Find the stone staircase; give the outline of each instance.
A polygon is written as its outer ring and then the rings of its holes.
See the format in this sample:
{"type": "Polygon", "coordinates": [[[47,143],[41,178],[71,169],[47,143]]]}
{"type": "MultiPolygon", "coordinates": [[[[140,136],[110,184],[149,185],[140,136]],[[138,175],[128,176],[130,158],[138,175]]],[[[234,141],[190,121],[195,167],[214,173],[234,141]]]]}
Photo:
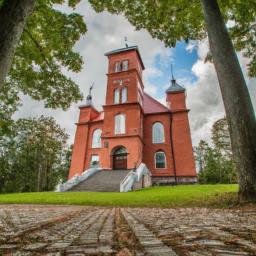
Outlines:
{"type": "Polygon", "coordinates": [[[131,170],[100,170],[100,171],[96,173],[92,176],[90,177],[86,180],[79,183],[67,191],[88,191],[107,192],[119,192],[120,190],[120,184],[126,176],[130,171],[131,170]]]}

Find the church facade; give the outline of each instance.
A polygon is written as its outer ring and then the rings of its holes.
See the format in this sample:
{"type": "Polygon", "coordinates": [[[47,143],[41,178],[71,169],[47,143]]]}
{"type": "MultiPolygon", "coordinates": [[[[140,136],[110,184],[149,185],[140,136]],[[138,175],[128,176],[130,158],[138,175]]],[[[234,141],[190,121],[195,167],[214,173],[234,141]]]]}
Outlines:
{"type": "Polygon", "coordinates": [[[105,54],[108,58],[109,64],[108,66],[106,100],[103,106],[103,111],[99,111],[93,106],[91,94],[87,96],[86,104],[79,107],[80,111],[76,132],[69,175],[69,180],[76,174],[80,175],[84,171],[93,167],[100,167],[107,171],[112,170],[134,169],[144,162],[152,175],[153,184],[188,183],[196,182],[196,175],[188,116],[189,111],[186,107],[185,98],[185,89],[179,85],[172,78],[170,86],[166,91],[166,107],[145,92],[142,77],[144,66],[137,46],[131,46],[109,52],[105,54]]]}

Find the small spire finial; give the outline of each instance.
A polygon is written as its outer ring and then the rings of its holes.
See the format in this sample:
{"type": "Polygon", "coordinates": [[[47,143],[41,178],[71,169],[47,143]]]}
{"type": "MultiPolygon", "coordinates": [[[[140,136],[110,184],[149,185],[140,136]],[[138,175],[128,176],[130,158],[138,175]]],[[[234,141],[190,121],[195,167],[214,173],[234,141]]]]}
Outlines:
{"type": "Polygon", "coordinates": [[[171,70],[172,80],[176,80],[174,79],[173,70],[173,64],[171,64],[171,70]]]}
{"type": "Polygon", "coordinates": [[[92,103],[92,97],[91,92],[93,88],[94,84],[94,81],[91,86],[89,88],[89,93],[86,98],[86,105],[91,105],[92,103]]]}
{"type": "Polygon", "coordinates": [[[94,84],[94,81],[89,88],[89,95],[91,95],[91,92],[93,88],[94,84]]]}
{"type": "Polygon", "coordinates": [[[127,46],[128,48],[128,45],[127,40],[128,42],[126,35],[124,38],[126,48],[127,46]]]}
{"type": "Polygon", "coordinates": [[[174,86],[175,86],[176,82],[176,81],[173,74],[173,65],[171,62],[171,76],[172,74],[171,85],[174,86]]]}

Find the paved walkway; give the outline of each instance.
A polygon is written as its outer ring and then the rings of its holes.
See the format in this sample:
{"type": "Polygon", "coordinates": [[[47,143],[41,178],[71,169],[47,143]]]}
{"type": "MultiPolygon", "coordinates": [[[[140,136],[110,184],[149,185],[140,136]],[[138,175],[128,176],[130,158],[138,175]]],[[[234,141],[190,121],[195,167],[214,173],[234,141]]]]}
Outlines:
{"type": "Polygon", "coordinates": [[[137,208],[110,208],[67,206],[44,206],[0,205],[0,255],[71,255],[75,256],[88,255],[115,255],[124,256],[137,255],[174,256],[178,255],[187,256],[195,256],[214,255],[219,256],[256,255],[256,212],[250,211],[206,209],[195,208],[165,209],[137,208]]]}

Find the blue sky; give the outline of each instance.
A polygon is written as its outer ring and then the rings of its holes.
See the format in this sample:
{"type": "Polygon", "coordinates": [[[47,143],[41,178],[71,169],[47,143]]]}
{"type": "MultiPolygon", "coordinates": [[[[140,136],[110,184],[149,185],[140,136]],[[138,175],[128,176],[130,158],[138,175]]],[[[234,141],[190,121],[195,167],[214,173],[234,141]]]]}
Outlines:
{"type": "MultiPolygon", "coordinates": [[[[107,78],[106,76],[108,61],[104,54],[111,50],[117,49],[124,46],[124,37],[127,36],[129,45],[138,45],[140,50],[141,55],[146,68],[144,72],[144,80],[145,90],[152,96],[165,104],[165,90],[170,83],[171,75],[171,63],[173,64],[174,74],[178,83],[186,87],[187,100],[187,105],[190,110],[189,115],[192,139],[194,146],[198,143],[200,139],[209,140],[212,124],[217,120],[225,115],[218,82],[213,64],[209,63],[204,63],[204,59],[208,51],[208,44],[204,42],[190,42],[188,45],[183,42],[177,43],[176,48],[166,49],[163,42],[152,38],[146,30],[137,31],[123,16],[110,14],[106,12],[100,13],[96,13],[86,1],[82,1],[79,5],[76,11],[82,14],[87,25],[88,31],[79,41],[76,45],[75,49],[83,58],[85,63],[81,72],[77,74],[66,74],[78,84],[82,93],[86,96],[90,85],[95,81],[95,86],[93,92],[93,105],[100,110],[105,101],[107,78]]],[[[17,118],[45,115],[54,117],[70,136],[70,143],[73,143],[76,128],[75,124],[78,120],[79,110],[78,106],[85,103],[83,101],[72,104],[70,108],[66,111],[60,109],[54,110],[44,108],[43,102],[31,100],[28,96],[23,96],[23,106],[15,116],[17,118]]],[[[256,103],[256,79],[249,81],[252,95],[254,93],[254,100],[256,103]]],[[[245,70],[248,60],[240,56],[241,64],[245,70]]],[[[64,11],[68,11],[66,7],[61,7],[64,11]]]]}
{"type": "Polygon", "coordinates": [[[191,49],[186,49],[189,45],[184,42],[178,42],[175,48],[170,48],[171,56],[168,60],[163,62],[160,54],[156,56],[154,60],[154,64],[153,64],[156,69],[161,70],[161,76],[149,77],[148,81],[152,84],[156,85],[158,88],[156,96],[160,98],[162,94],[163,95],[166,88],[164,86],[170,83],[171,75],[171,65],[173,66],[173,70],[174,78],[181,81],[185,79],[190,81],[192,83],[196,81],[197,79],[195,75],[192,71],[192,67],[198,59],[197,50],[195,46],[191,49]]]}

